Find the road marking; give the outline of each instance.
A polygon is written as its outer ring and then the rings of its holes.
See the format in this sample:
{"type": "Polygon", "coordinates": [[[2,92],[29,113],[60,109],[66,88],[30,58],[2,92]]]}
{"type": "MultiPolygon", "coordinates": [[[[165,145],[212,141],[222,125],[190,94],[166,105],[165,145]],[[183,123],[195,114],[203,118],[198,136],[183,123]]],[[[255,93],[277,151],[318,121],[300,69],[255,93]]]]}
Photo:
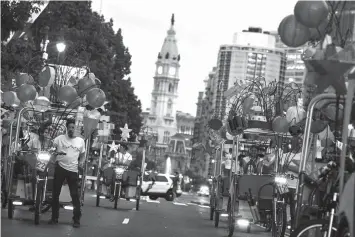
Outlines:
{"type": "Polygon", "coordinates": [[[187,204],[183,203],[173,202],[174,205],[185,206],[187,206],[187,204]]]}
{"type": "Polygon", "coordinates": [[[199,205],[197,205],[201,208],[206,208],[210,209],[210,207],[209,206],[199,205]]]}
{"type": "Polygon", "coordinates": [[[132,208],[132,210],[136,211],[136,208],[132,208]]]}
{"type": "Polygon", "coordinates": [[[160,201],[158,200],[152,200],[148,199],[147,202],[152,203],[160,203],[160,201]]]}
{"type": "Polygon", "coordinates": [[[124,224],[128,224],[129,222],[129,218],[125,218],[123,222],[121,223],[124,224]]]}

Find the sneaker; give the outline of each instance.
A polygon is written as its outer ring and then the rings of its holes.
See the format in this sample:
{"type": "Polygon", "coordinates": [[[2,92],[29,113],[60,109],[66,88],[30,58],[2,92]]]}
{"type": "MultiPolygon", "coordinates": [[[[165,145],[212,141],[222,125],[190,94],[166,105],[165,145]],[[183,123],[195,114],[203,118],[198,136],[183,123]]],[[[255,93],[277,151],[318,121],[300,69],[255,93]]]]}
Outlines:
{"type": "Polygon", "coordinates": [[[74,221],[73,224],[74,229],[75,228],[79,228],[80,226],[80,221],[74,221]]]}
{"type": "Polygon", "coordinates": [[[48,223],[48,224],[53,225],[58,224],[58,219],[50,219],[48,223]]]}

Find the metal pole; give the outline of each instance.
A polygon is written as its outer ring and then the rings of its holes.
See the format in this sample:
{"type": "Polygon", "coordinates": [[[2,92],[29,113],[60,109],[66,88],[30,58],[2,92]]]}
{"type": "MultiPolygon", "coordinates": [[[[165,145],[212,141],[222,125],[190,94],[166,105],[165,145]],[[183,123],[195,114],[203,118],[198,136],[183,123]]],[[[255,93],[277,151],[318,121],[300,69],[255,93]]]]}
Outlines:
{"type": "Polygon", "coordinates": [[[340,163],[340,175],[339,173],[340,182],[339,193],[342,194],[344,186],[344,182],[345,162],[345,158],[347,150],[347,146],[348,130],[348,126],[350,122],[350,119],[355,90],[355,80],[349,80],[348,89],[347,95],[345,103],[345,108],[343,122],[342,143],[343,143],[341,152],[340,163]]]}
{"type": "Polygon", "coordinates": [[[103,152],[104,144],[102,143],[100,147],[100,152],[98,165],[97,170],[97,181],[96,179],[97,186],[96,191],[97,195],[100,195],[101,190],[99,190],[100,185],[101,171],[100,173],[101,169],[101,166],[102,162],[103,152]]]}

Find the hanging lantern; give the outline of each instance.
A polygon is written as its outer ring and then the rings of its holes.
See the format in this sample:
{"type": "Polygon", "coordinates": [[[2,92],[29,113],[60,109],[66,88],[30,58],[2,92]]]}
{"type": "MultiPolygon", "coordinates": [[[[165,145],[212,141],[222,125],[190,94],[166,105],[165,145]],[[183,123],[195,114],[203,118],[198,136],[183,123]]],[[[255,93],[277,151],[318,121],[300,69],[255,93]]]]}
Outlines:
{"type": "Polygon", "coordinates": [[[42,112],[44,112],[48,110],[51,104],[51,103],[47,97],[43,96],[39,96],[39,97],[35,99],[33,103],[33,108],[34,106],[35,110],[42,112]]]}
{"type": "Polygon", "coordinates": [[[310,28],[315,28],[319,26],[324,19],[326,19],[329,13],[329,9],[327,4],[326,2],[321,0],[322,1],[298,1],[295,6],[294,10],[294,14],[298,22],[299,22],[303,25],[310,28]]]}
{"type": "Polygon", "coordinates": [[[7,91],[3,93],[2,94],[2,100],[7,106],[11,106],[16,107],[20,105],[20,102],[18,98],[16,93],[12,91],[7,91]]]}
{"type": "Polygon", "coordinates": [[[321,132],[328,126],[328,122],[327,121],[319,120],[321,119],[317,119],[313,121],[312,120],[311,127],[311,133],[316,134],[320,133],[321,132]]]}
{"type": "Polygon", "coordinates": [[[302,120],[306,117],[306,112],[303,108],[295,106],[293,106],[289,108],[286,113],[286,119],[289,124],[292,125],[296,124],[302,120]]]}
{"type": "Polygon", "coordinates": [[[31,100],[34,100],[38,94],[37,93],[35,87],[33,85],[23,84],[18,88],[17,95],[20,101],[24,103],[31,100]]]}
{"type": "Polygon", "coordinates": [[[92,88],[86,95],[86,97],[88,104],[94,108],[98,108],[102,106],[104,103],[106,99],[105,92],[98,88],[92,88]]]}
{"type": "Polygon", "coordinates": [[[59,89],[59,93],[58,98],[60,101],[65,103],[66,104],[70,104],[76,99],[78,95],[77,96],[77,91],[72,86],[66,85],[59,89]]]}
{"type": "Polygon", "coordinates": [[[278,31],[279,34],[281,39],[284,44],[290,47],[298,47],[303,45],[309,40],[310,34],[309,28],[297,22],[294,15],[289,15],[283,19],[279,26],[278,31]]]}
{"type": "Polygon", "coordinates": [[[343,117],[344,111],[343,107],[340,103],[338,110],[338,118],[336,118],[336,113],[337,109],[336,105],[332,104],[331,104],[321,110],[324,115],[329,119],[333,121],[339,120],[337,121],[343,121],[343,117]]]}
{"type": "Polygon", "coordinates": [[[54,83],[55,75],[55,69],[52,67],[47,66],[42,69],[42,70],[39,74],[38,78],[38,82],[39,86],[43,87],[50,86],[54,83]]]}
{"type": "Polygon", "coordinates": [[[317,28],[310,28],[310,40],[319,41],[325,37],[327,30],[328,24],[329,26],[329,19],[327,18],[323,20],[317,28]]]}
{"type": "Polygon", "coordinates": [[[272,123],[272,128],[274,132],[279,133],[287,133],[289,128],[288,123],[288,122],[285,117],[284,117],[279,116],[275,118],[272,123]]]}
{"type": "Polygon", "coordinates": [[[215,130],[219,130],[223,125],[222,121],[216,118],[213,119],[212,119],[208,122],[208,126],[212,129],[215,130]]]}
{"type": "Polygon", "coordinates": [[[96,80],[87,76],[78,81],[78,92],[79,96],[82,96],[86,94],[90,89],[91,88],[96,85],[95,81],[96,80]]]}
{"type": "Polygon", "coordinates": [[[16,83],[17,87],[19,87],[24,84],[27,83],[33,83],[34,81],[32,76],[28,74],[24,73],[20,73],[22,74],[17,74],[15,78],[16,83]]]}
{"type": "Polygon", "coordinates": [[[68,85],[70,86],[74,86],[78,84],[78,78],[73,76],[72,75],[68,81],[68,85]]]}

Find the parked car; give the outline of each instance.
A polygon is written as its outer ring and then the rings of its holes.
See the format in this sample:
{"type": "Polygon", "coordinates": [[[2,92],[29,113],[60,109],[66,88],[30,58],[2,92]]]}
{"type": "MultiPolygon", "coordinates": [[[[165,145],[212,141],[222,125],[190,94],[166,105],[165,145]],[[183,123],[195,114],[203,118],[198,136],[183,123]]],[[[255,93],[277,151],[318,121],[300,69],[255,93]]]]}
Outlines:
{"type": "MultiPolygon", "coordinates": [[[[159,173],[155,176],[155,181],[154,185],[152,185],[153,181],[150,181],[148,177],[149,177],[149,173],[146,172],[143,178],[142,189],[142,195],[146,196],[150,196],[148,197],[153,200],[157,200],[159,198],[164,198],[168,201],[172,201],[174,200],[173,189],[173,180],[171,176],[167,174],[163,174],[159,173]]],[[[181,196],[182,192],[180,187],[180,190],[178,187],[177,196],[176,194],[177,197],[181,196]]]]}

